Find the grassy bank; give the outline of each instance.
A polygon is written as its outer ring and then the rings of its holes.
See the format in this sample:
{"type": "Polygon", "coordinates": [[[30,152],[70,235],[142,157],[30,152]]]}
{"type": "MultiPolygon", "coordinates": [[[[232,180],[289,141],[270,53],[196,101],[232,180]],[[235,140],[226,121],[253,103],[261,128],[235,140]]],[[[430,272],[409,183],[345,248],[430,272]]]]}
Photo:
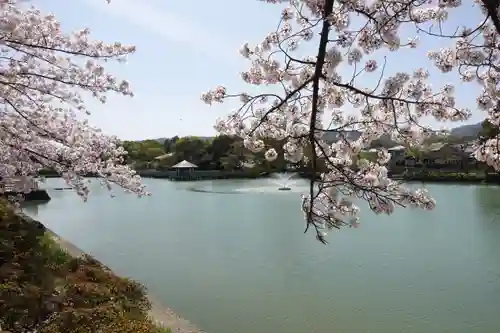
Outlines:
{"type": "Polygon", "coordinates": [[[71,332],[78,333],[105,332],[110,333],[151,333],[170,332],[169,328],[157,328],[147,315],[151,307],[143,286],[134,281],[116,276],[112,271],[90,256],[73,257],[58,245],[44,226],[33,221],[29,221],[16,214],[3,200],[0,204],[0,314],[0,324],[2,330],[14,333],[31,331],[41,333],[71,332]]]}

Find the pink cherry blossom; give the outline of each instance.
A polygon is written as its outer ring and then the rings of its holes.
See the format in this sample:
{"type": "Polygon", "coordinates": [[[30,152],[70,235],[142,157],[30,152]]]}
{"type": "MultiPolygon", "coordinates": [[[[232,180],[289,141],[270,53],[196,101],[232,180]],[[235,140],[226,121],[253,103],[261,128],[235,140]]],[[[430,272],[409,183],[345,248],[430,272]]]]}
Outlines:
{"type": "MultiPolygon", "coordinates": [[[[322,172],[321,180],[312,182],[309,195],[303,198],[302,205],[308,228],[313,227],[319,240],[325,242],[326,230],[346,226],[358,226],[358,208],[353,202],[365,201],[373,212],[389,214],[397,207],[414,207],[433,209],[435,202],[424,189],[411,189],[388,178],[387,164],[391,155],[382,148],[377,154],[378,160],[373,162],[358,158],[360,151],[385,134],[406,146],[419,146],[433,130],[423,124],[422,119],[431,117],[438,121],[462,121],[470,118],[473,112],[456,104],[453,86],[432,87],[429,80],[430,74],[426,69],[414,68],[412,62],[404,63],[407,71],[387,75],[386,68],[390,53],[405,49],[421,49],[423,43],[415,36],[405,36],[410,31],[417,31],[420,36],[439,39],[440,50],[424,50],[440,72],[458,74],[464,83],[481,85],[482,90],[477,99],[478,107],[493,125],[500,125],[500,26],[499,9],[494,1],[480,0],[469,1],[405,0],[265,0],[282,8],[277,29],[271,32],[257,45],[244,44],[239,53],[250,62],[249,69],[240,75],[247,84],[262,87],[259,95],[229,93],[225,86],[203,93],[205,103],[222,103],[229,98],[242,96],[242,106],[224,119],[219,120],[216,127],[221,133],[242,135],[248,148],[268,151],[267,156],[275,159],[275,148],[263,147],[263,138],[284,140],[285,159],[294,162],[300,160],[309,161],[315,169],[322,172]],[[481,12],[484,19],[476,25],[445,29],[447,20],[461,6],[481,12]],[[354,140],[342,134],[347,130],[358,130],[363,134],[354,140]],[[337,134],[338,140],[333,143],[322,140],[326,133],[337,134]],[[314,44],[314,54],[306,55],[301,46],[314,44]],[[318,159],[322,159],[327,168],[319,170],[318,159]]],[[[476,158],[500,170],[499,138],[495,138],[477,147],[476,158]]]]}
{"type": "Polygon", "coordinates": [[[2,56],[0,60],[0,97],[3,106],[0,117],[0,177],[8,178],[20,175],[35,176],[41,168],[53,168],[85,199],[90,190],[82,176],[91,173],[98,175],[106,187],[116,184],[129,191],[142,195],[147,194],[138,175],[123,163],[126,154],[117,138],[108,136],[92,126],[85,119],[85,115],[90,113],[84,102],[86,98],[94,98],[105,104],[108,92],[114,92],[126,96],[133,96],[128,82],[119,80],[105,71],[104,63],[111,60],[124,61],[126,56],[135,51],[135,47],[115,42],[110,44],[91,39],[89,28],[68,34],[64,33],[60,24],[52,14],[45,14],[34,7],[27,8],[26,3],[11,0],[0,2],[0,49],[2,56]]]}

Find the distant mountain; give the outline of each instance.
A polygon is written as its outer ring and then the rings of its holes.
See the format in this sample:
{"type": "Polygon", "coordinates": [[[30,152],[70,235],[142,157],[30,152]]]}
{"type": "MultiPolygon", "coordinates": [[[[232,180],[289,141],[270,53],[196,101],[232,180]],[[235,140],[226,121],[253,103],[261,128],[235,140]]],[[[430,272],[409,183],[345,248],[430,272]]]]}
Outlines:
{"type": "Polygon", "coordinates": [[[158,139],[153,139],[155,140],[162,144],[164,143],[167,138],[156,138],[158,139]]]}
{"type": "MultiPolygon", "coordinates": [[[[466,137],[469,138],[477,138],[482,128],[482,122],[478,123],[456,127],[451,130],[451,135],[455,137],[462,138],[466,137]]],[[[327,142],[332,143],[338,141],[342,135],[346,137],[350,140],[356,140],[361,136],[361,132],[356,130],[348,130],[350,131],[338,132],[329,132],[325,133],[323,139],[327,142]]],[[[391,147],[397,145],[397,143],[391,140],[390,135],[383,135],[377,140],[383,147],[391,147]]],[[[200,139],[205,140],[210,140],[215,137],[203,136],[199,136],[200,139]]],[[[167,138],[158,138],[154,139],[163,144],[167,138]]]]}
{"type": "MultiPolygon", "coordinates": [[[[478,122],[480,123],[464,125],[456,127],[451,130],[451,136],[458,138],[469,138],[473,139],[477,138],[482,129],[482,122],[478,122]]],[[[336,142],[342,135],[346,136],[349,140],[355,140],[359,138],[362,132],[359,131],[353,130],[339,133],[337,132],[327,132],[323,137],[325,141],[330,142],[336,142]]],[[[383,147],[390,147],[397,144],[396,142],[392,141],[389,135],[383,135],[377,140],[383,147]]]]}
{"type": "Polygon", "coordinates": [[[477,138],[482,129],[482,122],[478,123],[469,125],[465,125],[454,128],[451,131],[451,135],[455,137],[472,137],[477,138]]]}
{"type": "MultiPolygon", "coordinates": [[[[211,140],[215,137],[199,136],[197,137],[204,141],[211,140]]],[[[169,138],[157,138],[152,140],[156,140],[162,144],[164,143],[166,139],[171,139],[169,138]]]]}

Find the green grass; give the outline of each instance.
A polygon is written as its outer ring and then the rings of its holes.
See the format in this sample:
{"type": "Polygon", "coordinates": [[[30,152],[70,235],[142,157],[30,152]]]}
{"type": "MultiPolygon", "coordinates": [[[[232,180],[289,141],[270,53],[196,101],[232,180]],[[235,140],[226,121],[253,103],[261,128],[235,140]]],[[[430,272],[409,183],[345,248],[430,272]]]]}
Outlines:
{"type": "Polygon", "coordinates": [[[158,328],[158,333],[172,333],[172,330],[169,328],[158,328]]]}
{"type": "Polygon", "coordinates": [[[39,237],[39,244],[43,251],[47,256],[48,262],[55,267],[61,267],[67,264],[72,260],[72,256],[59,246],[56,242],[52,237],[52,233],[46,232],[43,236],[39,237]]]}

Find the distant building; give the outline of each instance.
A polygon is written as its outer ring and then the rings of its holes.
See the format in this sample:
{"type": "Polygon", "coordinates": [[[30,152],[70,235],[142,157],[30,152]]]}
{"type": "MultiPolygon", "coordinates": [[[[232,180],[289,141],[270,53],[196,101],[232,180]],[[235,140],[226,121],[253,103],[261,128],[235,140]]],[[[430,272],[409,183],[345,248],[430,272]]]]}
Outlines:
{"type": "Polygon", "coordinates": [[[174,153],[168,153],[161,155],[154,158],[154,160],[160,161],[171,157],[174,156],[174,153]]]}
{"type": "Polygon", "coordinates": [[[387,151],[405,151],[406,149],[407,148],[401,145],[397,145],[399,146],[395,146],[387,149],[389,150],[387,151]]]}
{"type": "Polygon", "coordinates": [[[427,166],[439,168],[467,169],[475,166],[477,162],[473,156],[474,148],[472,145],[466,144],[456,144],[436,143],[429,146],[424,152],[423,163],[427,166]]]}
{"type": "Polygon", "coordinates": [[[405,163],[406,153],[407,149],[403,146],[399,145],[387,149],[391,156],[390,164],[393,165],[400,165],[405,163]]]}
{"type": "Polygon", "coordinates": [[[241,167],[248,168],[254,168],[256,165],[256,163],[252,161],[242,161],[241,163],[240,161],[241,167]]]}

